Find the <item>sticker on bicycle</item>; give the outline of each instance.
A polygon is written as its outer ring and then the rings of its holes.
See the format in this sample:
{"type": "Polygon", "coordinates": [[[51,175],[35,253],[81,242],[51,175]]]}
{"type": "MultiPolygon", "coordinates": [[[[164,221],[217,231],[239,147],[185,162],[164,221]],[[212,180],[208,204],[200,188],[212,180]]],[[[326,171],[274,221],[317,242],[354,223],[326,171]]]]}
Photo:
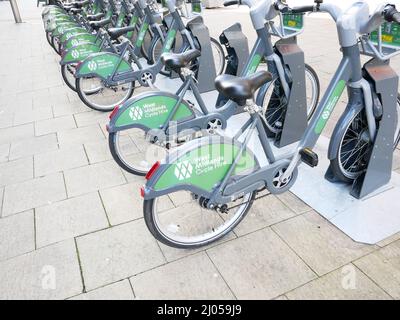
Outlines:
{"type": "Polygon", "coordinates": [[[314,129],[315,134],[320,134],[324,128],[333,111],[341,96],[346,86],[346,82],[344,80],[340,80],[336,85],[325,106],[324,110],[317,123],[314,129]]]}
{"type": "Polygon", "coordinates": [[[78,70],[76,75],[82,76],[90,74],[95,74],[101,77],[106,78],[112,75],[115,69],[117,74],[118,73],[132,70],[128,62],[120,58],[118,55],[110,53],[94,53],[88,58],[83,61],[78,70]]]}
{"type": "MultiPolygon", "coordinates": [[[[218,183],[220,183],[227,173],[240,149],[237,145],[226,143],[215,143],[210,145],[205,145],[195,149],[183,155],[165,171],[155,185],[155,190],[161,190],[181,183],[190,184],[210,192],[218,183]]],[[[252,170],[257,166],[254,158],[250,153],[244,152],[232,175],[238,175],[252,170]]]]}
{"type": "Polygon", "coordinates": [[[165,44],[163,49],[163,53],[168,52],[169,52],[173,44],[177,31],[174,29],[170,29],[167,35],[167,39],[165,40],[165,44]]]}
{"type": "Polygon", "coordinates": [[[283,25],[284,29],[295,30],[293,31],[298,31],[302,29],[304,25],[303,14],[282,14],[283,18],[283,25]]]}
{"type": "Polygon", "coordinates": [[[149,24],[147,23],[143,23],[142,28],[141,28],[135,45],[137,46],[135,47],[140,47],[142,44],[144,40],[144,38],[146,34],[149,24]]]}
{"type": "MultiPolygon", "coordinates": [[[[167,121],[169,115],[172,111],[177,102],[176,98],[165,96],[149,96],[141,99],[135,102],[120,115],[116,121],[115,125],[118,127],[127,126],[135,123],[139,123],[151,129],[157,129],[167,121]]],[[[172,119],[174,121],[181,120],[192,116],[192,112],[187,105],[182,102],[172,119]]]]}
{"type": "Polygon", "coordinates": [[[261,61],[261,55],[257,54],[255,54],[252,58],[249,65],[248,69],[246,73],[247,76],[255,73],[261,61]]]}
{"type": "Polygon", "coordinates": [[[66,52],[62,59],[62,63],[72,62],[76,61],[80,61],[86,58],[91,54],[93,53],[100,52],[101,48],[99,46],[92,44],[83,44],[72,48],[66,52]]]}
{"type": "MultiPolygon", "coordinates": [[[[400,25],[399,25],[395,23],[389,23],[385,22],[381,27],[381,36],[382,46],[389,48],[396,49],[400,49],[400,25]]],[[[370,36],[371,41],[376,45],[378,45],[378,30],[377,30],[373,32],[372,32],[370,36]]]]}

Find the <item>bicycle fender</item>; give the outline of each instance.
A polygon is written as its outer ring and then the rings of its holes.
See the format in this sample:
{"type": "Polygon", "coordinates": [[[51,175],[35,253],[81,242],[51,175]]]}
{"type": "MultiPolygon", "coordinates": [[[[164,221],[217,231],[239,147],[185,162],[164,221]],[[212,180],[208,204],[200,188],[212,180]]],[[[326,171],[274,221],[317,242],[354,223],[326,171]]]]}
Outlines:
{"type": "Polygon", "coordinates": [[[47,32],[51,32],[53,36],[59,36],[63,33],[69,28],[72,28],[78,26],[76,22],[70,21],[63,21],[59,23],[55,22],[51,22],[47,25],[46,30],[47,32]]]}
{"type": "Polygon", "coordinates": [[[71,38],[77,35],[82,34],[88,34],[88,32],[85,28],[79,27],[75,27],[65,31],[59,38],[60,42],[62,43],[67,41],[71,38]]]}
{"type": "Polygon", "coordinates": [[[73,47],[83,43],[100,44],[101,40],[96,37],[96,35],[84,33],[83,34],[79,34],[71,38],[65,42],[63,43],[62,47],[67,50],[73,47]]]}
{"type": "Polygon", "coordinates": [[[84,44],[79,44],[67,50],[63,53],[62,58],[60,64],[63,65],[72,63],[76,63],[81,61],[88,57],[90,55],[101,51],[101,48],[99,46],[92,43],[82,43],[84,44]]]}
{"type": "MultiPolygon", "coordinates": [[[[209,198],[216,187],[220,185],[237,155],[240,151],[241,143],[237,141],[219,136],[209,136],[193,140],[186,143],[182,146],[169,153],[167,157],[163,160],[158,168],[152,174],[143,189],[145,201],[150,199],[181,190],[186,190],[192,192],[197,195],[209,198]]],[[[259,168],[259,164],[255,156],[249,149],[245,149],[232,175],[230,182],[232,182],[241,176],[248,174],[259,168]]]]}
{"type": "Polygon", "coordinates": [[[131,65],[127,61],[123,59],[118,55],[114,53],[102,52],[94,53],[90,55],[80,63],[76,71],[75,77],[77,78],[87,76],[95,76],[105,80],[112,75],[114,70],[116,69],[116,73],[131,71],[132,69],[131,65]]]}
{"type": "MultiPolygon", "coordinates": [[[[108,132],[115,132],[135,127],[137,127],[147,131],[154,129],[160,129],[168,119],[168,118],[179,99],[177,95],[167,92],[151,91],[153,92],[145,92],[134,97],[128,100],[120,106],[116,114],[111,117],[108,127],[108,132]]],[[[172,118],[172,121],[181,121],[193,119],[195,115],[191,107],[183,100],[175,114],[172,118]]]]}
{"type": "Polygon", "coordinates": [[[348,123],[364,106],[359,104],[349,104],[346,108],[344,112],[339,119],[333,131],[331,136],[327,155],[329,160],[333,160],[336,156],[341,143],[341,138],[346,130],[347,128],[346,126],[348,123]]]}

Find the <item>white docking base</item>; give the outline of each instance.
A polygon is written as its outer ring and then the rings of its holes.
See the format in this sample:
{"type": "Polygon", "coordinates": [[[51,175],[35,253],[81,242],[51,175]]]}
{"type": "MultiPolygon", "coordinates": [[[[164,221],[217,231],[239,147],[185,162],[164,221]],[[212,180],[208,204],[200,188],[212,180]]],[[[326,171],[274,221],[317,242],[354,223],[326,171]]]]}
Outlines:
{"type": "Polygon", "coordinates": [[[329,139],[321,136],[314,151],[319,155],[319,165],[314,169],[302,163],[299,168],[299,173],[297,181],[291,190],[294,194],[354,240],[358,242],[369,244],[374,244],[400,231],[400,175],[392,171],[392,179],[388,184],[365,198],[360,200],[353,197],[349,194],[350,186],[342,183],[331,183],[323,177],[329,165],[329,161],[326,156],[329,143],[329,139]]]}

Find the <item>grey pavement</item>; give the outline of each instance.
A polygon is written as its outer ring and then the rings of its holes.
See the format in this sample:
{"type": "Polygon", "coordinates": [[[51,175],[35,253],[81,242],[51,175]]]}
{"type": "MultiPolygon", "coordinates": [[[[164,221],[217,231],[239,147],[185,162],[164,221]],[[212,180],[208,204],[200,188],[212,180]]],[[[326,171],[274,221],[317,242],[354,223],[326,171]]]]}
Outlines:
{"type": "MultiPolygon", "coordinates": [[[[400,233],[373,246],[356,243],[289,192],[278,196],[270,195],[255,203],[245,220],[228,237],[208,247],[196,250],[177,250],[158,243],[147,230],[142,215],[142,202],[138,191],[144,179],[126,174],[114,163],[108,149],[105,125],[108,115],[90,110],[63,84],[58,63],[59,58],[46,41],[40,14],[35,1],[19,1],[24,24],[14,24],[8,2],[0,1],[0,83],[0,215],[0,299],[287,299],[400,299],[400,233]]],[[[299,44],[305,52],[307,62],[317,70],[323,91],[340,59],[334,23],[324,18],[307,18],[305,33],[299,37],[299,44]]],[[[255,39],[247,9],[207,9],[203,15],[212,35],[216,36],[233,22],[241,22],[251,46],[255,39]]],[[[345,104],[344,96],[341,105],[337,108],[324,134],[329,136],[345,104]]],[[[400,172],[400,151],[396,149],[394,167],[400,172]]],[[[400,71],[400,59],[395,59],[392,66],[400,71]]]]}

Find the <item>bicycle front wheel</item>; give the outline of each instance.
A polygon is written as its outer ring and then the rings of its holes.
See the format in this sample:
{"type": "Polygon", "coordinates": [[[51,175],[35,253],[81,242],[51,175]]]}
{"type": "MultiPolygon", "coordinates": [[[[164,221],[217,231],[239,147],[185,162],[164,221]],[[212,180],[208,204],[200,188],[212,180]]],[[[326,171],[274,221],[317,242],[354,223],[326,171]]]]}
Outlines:
{"type": "MultiPolygon", "coordinates": [[[[288,101],[283,90],[280,79],[275,79],[270,85],[264,96],[262,105],[265,109],[265,115],[268,131],[269,129],[269,134],[277,134],[282,128],[284,121],[288,101]]],[[[316,73],[312,68],[312,67],[306,64],[305,67],[306,92],[307,104],[307,119],[310,120],[318,104],[320,92],[320,85],[318,77],[316,73]]]]}
{"type": "MultiPolygon", "coordinates": [[[[339,141],[339,145],[337,147],[333,146],[337,151],[335,157],[330,161],[331,169],[335,177],[341,181],[349,183],[356,179],[367,168],[370,155],[373,147],[373,143],[370,138],[369,133],[365,109],[361,109],[360,111],[350,116],[343,115],[336,126],[341,127],[345,127],[346,129],[342,131],[340,136],[336,139],[330,141],[339,141]]],[[[400,137],[400,121],[398,120],[396,124],[393,145],[393,150],[397,147],[400,137]]],[[[400,96],[397,97],[397,114],[400,115],[400,96]]]]}

